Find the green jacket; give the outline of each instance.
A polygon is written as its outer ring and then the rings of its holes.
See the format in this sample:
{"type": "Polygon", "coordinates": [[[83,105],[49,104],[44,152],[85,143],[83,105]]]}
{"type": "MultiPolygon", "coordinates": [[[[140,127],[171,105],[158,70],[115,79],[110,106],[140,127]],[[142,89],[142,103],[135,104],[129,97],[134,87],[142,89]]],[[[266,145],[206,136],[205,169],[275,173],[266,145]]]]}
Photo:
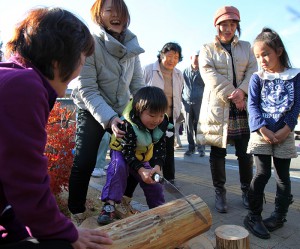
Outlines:
{"type": "Polygon", "coordinates": [[[124,110],[122,118],[124,120],[124,124],[120,125],[120,129],[127,132],[126,133],[123,138],[117,138],[113,134],[111,139],[110,148],[114,150],[122,151],[123,154],[127,163],[136,170],[137,170],[143,166],[143,162],[149,161],[153,158],[154,165],[160,165],[162,168],[164,164],[166,151],[165,146],[165,141],[166,131],[174,126],[168,121],[168,117],[166,115],[162,123],[153,130],[148,130],[141,122],[139,117],[135,117],[132,111],[132,100],[124,110]]]}

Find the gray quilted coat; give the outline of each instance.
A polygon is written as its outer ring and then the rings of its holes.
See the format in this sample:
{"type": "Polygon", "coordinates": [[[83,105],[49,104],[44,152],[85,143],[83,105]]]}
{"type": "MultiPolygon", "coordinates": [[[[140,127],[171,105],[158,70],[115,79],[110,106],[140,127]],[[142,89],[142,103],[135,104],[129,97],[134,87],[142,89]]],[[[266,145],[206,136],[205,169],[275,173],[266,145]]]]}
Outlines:
{"type": "Polygon", "coordinates": [[[98,35],[94,35],[95,43],[95,50],[94,54],[86,59],[86,62],[79,76],[76,80],[76,86],[73,90],[72,95],[75,104],[81,109],[88,110],[101,125],[106,128],[111,118],[117,114],[121,115],[130,99],[130,96],[135,94],[139,88],[145,87],[139,55],[145,51],[140,47],[136,36],[127,29],[124,43],[122,44],[100,27],[100,31],[98,35]]]}

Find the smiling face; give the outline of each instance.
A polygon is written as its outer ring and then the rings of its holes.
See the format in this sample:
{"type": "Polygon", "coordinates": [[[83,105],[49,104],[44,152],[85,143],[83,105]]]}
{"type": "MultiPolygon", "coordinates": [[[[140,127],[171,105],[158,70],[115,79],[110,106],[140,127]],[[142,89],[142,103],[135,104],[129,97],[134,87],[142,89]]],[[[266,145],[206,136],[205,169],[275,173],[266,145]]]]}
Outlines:
{"type": "Polygon", "coordinates": [[[173,70],[175,68],[179,61],[180,57],[179,53],[172,50],[169,51],[161,55],[161,62],[164,68],[166,68],[168,70],[173,70]]]}
{"type": "Polygon", "coordinates": [[[230,43],[232,40],[235,34],[238,24],[238,22],[233,20],[228,20],[221,22],[217,27],[217,28],[219,31],[219,39],[224,43],[230,43]]]}
{"type": "Polygon", "coordinates": [[[146,128],[152,130],[154,129],[163,121],[164,117],[164,113],[158,112],[152,112],[147,109],[141,113],[140,118],[141,121],[146,128]]]}
{"type": "Polygon", "coordinates": [[[259,41],[254,44],[253,51],[258,63],[261,67],[263,69],[268,72],[273,73],[277,72],[278,73],[283,71],[284,70],[284,66],[282,65],[280,61],[280,57],[282,53],[282,49],[278,49],[278,51],[276,51],[268,46],[263,42],[259,41]]]}
{"type": "Polygon", "coordinates": [[[124,30],[124,22],[123,24],[121,20],[119,15],[118,17],[118,14],[112,6],[112,0],[106,0],[104,4],[103,9],[101,13],[102,21],[104,25],[104,27],[115,32],[120,33],[124,30]]]}

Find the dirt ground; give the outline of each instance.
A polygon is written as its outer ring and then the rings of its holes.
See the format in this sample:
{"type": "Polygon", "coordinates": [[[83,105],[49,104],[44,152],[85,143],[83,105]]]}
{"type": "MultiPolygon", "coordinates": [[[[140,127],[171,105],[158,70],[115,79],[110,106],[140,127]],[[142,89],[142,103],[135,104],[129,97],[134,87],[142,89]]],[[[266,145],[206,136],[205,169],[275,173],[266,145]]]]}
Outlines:
{"type": "MultiPolygon", "coordinates": [[[[100,213],[102,207],[102,203],[99,197],[101,193],[100,191],[94,188],[90,187],[89,186],[87,197],[86,207],[87,209],[87,217],[89,217],[97,215],[100,213]]],[[[67,191],[63,191],[58,200],[57,198],[58,205],[62,213],[63,213],[68,217],[70,217],[71,214],[70,213],[67,206],[68,198],[68,193],[67,191]]]]}

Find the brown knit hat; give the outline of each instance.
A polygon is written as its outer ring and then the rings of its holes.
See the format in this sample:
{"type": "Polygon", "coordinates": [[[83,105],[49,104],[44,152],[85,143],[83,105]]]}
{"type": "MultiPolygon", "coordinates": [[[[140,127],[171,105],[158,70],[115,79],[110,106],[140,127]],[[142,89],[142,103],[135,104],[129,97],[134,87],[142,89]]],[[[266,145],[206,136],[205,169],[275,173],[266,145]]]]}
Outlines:
{"type": "Polygon", "coordinates": [[[238,9],[233,6],[224,6],[220,8],[216,11],[214,18],[214,27],[223,21],[228,20],[233,20],[240,21],[240,14],[238,9]]]}

